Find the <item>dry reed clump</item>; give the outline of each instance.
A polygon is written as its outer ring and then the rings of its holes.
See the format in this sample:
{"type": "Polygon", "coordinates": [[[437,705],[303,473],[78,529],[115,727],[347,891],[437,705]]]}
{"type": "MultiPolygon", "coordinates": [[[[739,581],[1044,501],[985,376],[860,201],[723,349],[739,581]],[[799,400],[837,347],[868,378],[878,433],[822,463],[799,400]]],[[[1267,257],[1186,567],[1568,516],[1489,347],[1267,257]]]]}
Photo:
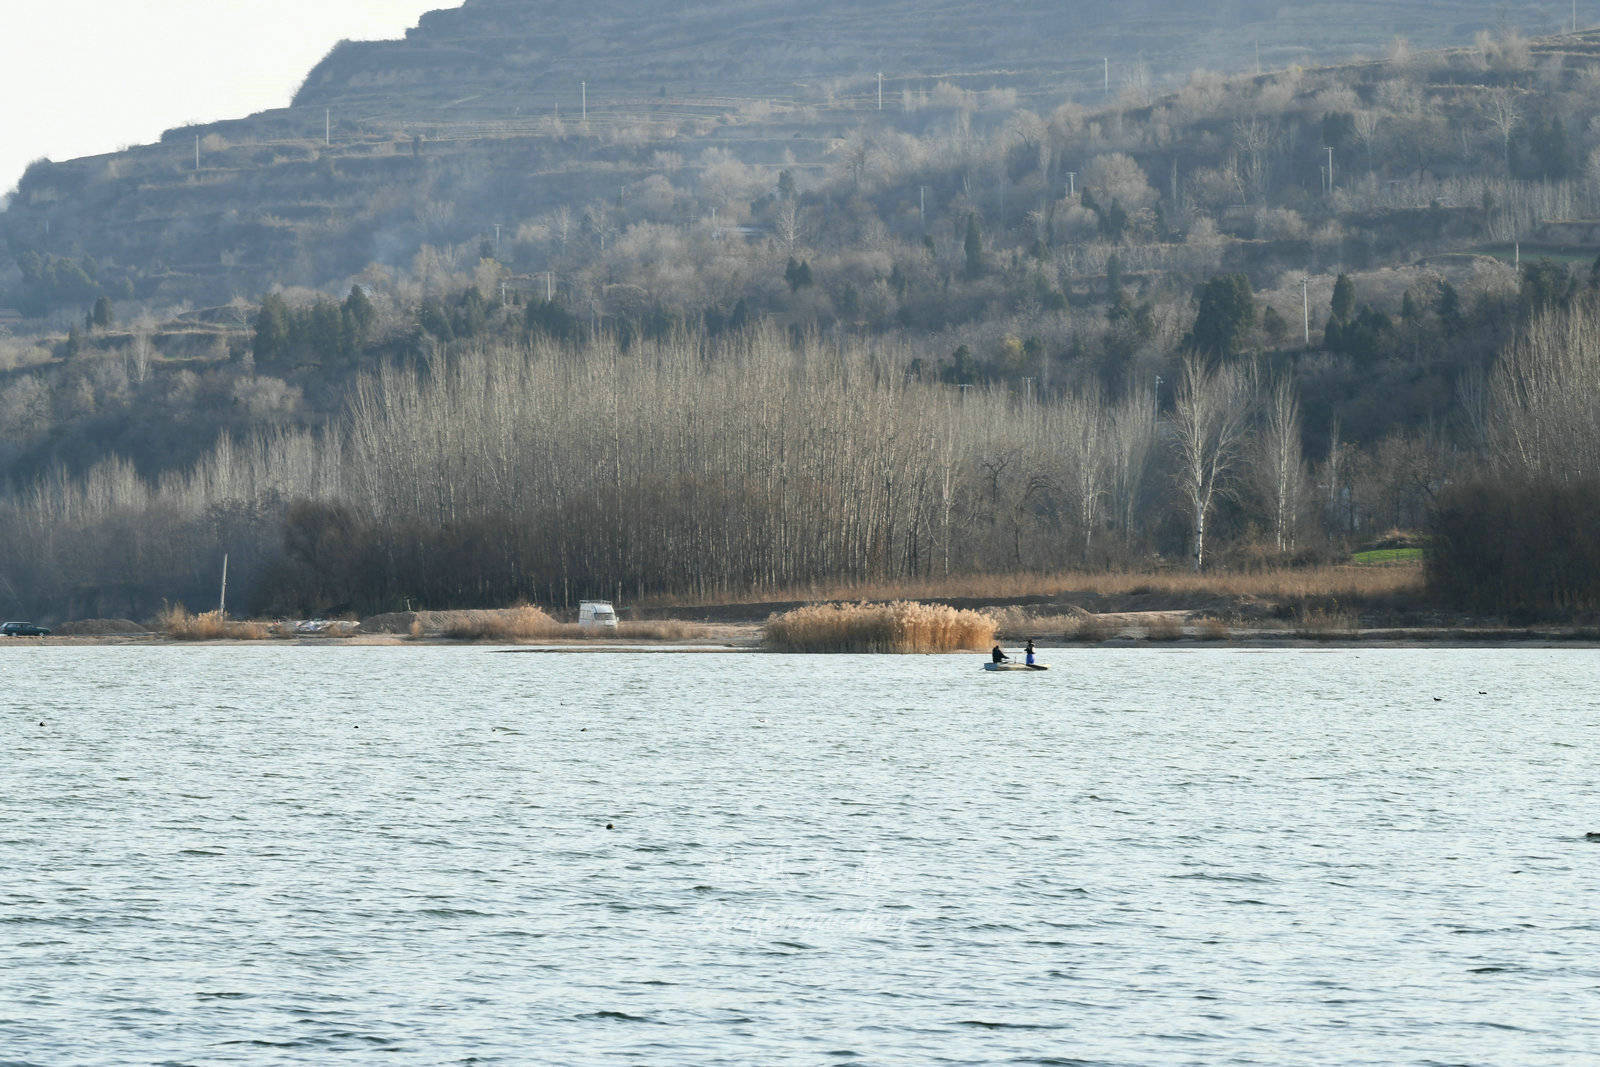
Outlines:
{"type": "Polygon", "coordinates": [[[1144,625],[1144,635],[1146,640],[1152,642],[1169,642],[1176,641],[1183,637],[1183,627],[1181,621],[1177,616],[1169,615],[1159,615],[1148,620],[1144,625]]]}
{"type": "Polygon", "coordinates": [[[1196,628],[1196,636],[1203,641],[1225,641],[1231,639],[1231,628],[1225,620],[1213,617],[1200,620],[1196,628]]]}
{"type": "Polygon", "coordinates": [[[506,641],[559,636],[563,626],[541,609],[530,605],[520,605],[509,609],[496,611],[465,611],[442,613],[442,632],[445,637],[458,640],[485,640],[506,641]]]}
{"type": "Polygon", "coordinates": [[[264,640],[271,637],[271,632],[265,624],[253,621],[230,621],[218,610],[197,615],[190,613],[180,604],[166,609],[157,617],[157,629],[175,640],[188,641],[221,640],[264,640]]]}
{"type": "Polygon", "coordinates": [[[1100,643],[1114,638],[1120,635],[1123,627],[1116,620],[1098,615],[1089,614],[1074,619],[1064,628],[1064,636],[1067,641],[1083,643],[1100,643]]]}
{"type": "Polygon", "coordinates": [[[994,639],[998,624],[989,614],[944,606],[902,601],[886,604],[813,604],[768,618],[763,638],[767,647],[784,651],[818,653],[925,653],[988,649],[994,639]]]}

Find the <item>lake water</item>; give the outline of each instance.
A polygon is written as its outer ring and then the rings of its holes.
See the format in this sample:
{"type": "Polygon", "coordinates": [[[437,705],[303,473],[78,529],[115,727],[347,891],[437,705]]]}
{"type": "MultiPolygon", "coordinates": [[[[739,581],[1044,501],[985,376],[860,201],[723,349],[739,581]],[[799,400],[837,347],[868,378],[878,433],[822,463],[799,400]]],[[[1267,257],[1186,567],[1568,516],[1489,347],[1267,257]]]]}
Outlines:
{"type": "Polygon", "coordinates": [[[689,654],[498,654],[482,648],[0,648],[7,737],[0,758],[0,1064],[531,1063],[1571,1064],[1600,1056],[1600,850],[1596,774],[1600,710],[1595,651],[1050,651],[1051,674],[984,674],[978,657],[796,657],[689,654]]]}

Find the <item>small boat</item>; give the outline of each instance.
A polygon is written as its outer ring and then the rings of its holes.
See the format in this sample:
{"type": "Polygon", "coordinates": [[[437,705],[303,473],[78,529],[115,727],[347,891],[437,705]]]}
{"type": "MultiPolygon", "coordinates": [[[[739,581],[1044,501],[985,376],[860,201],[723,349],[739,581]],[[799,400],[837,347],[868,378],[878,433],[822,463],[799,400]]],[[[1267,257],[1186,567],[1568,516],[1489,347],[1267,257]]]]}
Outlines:
{"type": "Polygon", "coordinates": [[[998,663],[990,662],[983,665],[983,670],[996,672],[1019,671],[1045,671],[1051,669],[1045,664],[1038,664],[1030,665],[1019,663],[998,663]]]}

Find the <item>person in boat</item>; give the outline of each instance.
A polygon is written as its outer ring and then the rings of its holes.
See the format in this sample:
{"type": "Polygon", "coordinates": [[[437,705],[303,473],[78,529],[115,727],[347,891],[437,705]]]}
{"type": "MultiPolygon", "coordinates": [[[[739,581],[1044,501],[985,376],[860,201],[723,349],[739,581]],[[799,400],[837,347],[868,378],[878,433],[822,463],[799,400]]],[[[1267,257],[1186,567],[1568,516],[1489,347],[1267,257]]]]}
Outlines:
{"type": "Polygon", "coordinates": [[[1030,667],[1036,665],[1034,641],[1030,638],[1027,643],[1025,651],[1025,664],[1030,667]]]}
{"type": "Polygon", "coordinates": [[[1010,662],[1009,658],[1004,652],[1000,646],[996,645],[992,651],[992,662],[996,664],[1001,664],[1010,662]]]}

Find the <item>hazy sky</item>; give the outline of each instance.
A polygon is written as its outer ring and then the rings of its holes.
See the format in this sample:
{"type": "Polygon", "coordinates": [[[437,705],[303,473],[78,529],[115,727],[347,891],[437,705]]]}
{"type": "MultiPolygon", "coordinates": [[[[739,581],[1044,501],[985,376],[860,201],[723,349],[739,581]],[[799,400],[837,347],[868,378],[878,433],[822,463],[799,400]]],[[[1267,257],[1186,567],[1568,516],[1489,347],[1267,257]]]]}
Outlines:
{"type": "Polygon", "coordinates": [[[306,73],[338,40],[399,37],[428,9],[459,6],[459,0],[0,0],[0,197],[13,188],[26,164],[44,155],[57,161],[156,140],[163,130],[189,122],[228,118],[287,104],[306,73]]]}

